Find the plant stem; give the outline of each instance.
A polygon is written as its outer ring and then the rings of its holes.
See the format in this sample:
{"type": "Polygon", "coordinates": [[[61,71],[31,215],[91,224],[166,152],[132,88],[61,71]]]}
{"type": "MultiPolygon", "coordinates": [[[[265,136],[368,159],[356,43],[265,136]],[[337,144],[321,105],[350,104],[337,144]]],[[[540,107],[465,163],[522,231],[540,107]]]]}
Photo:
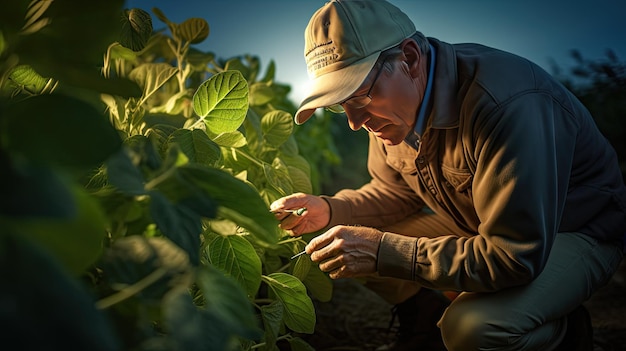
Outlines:
{"type": "Polygon", "coordinates": [[[105,309],[110,307],[127,299],[140,292],[157,281],[167,273],[166,269],[161,267],[152,272],[148,275],[137,282],[120,291],[119,292],[104,298],[96,302],[95,305],[97,309],[105,309]]]}
{"type": "MultiPolygon", "coordinates": [[[[276,338],[276,341],[287,339],[291,339],[293,337],[289,334],[285,334],[276,338]]],[[[250,347],[251,350],[260,348],[267,345],[265,344],[267,343],[260,343],[250,347]]]]}

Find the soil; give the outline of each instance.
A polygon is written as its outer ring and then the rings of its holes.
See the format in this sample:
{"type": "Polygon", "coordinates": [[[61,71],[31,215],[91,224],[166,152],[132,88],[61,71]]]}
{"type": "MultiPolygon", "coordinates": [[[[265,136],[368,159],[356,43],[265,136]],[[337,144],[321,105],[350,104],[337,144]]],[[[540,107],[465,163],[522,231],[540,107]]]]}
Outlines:
{"type": "MultiPolygon", "coordinates": [[[[301,336],[318,351],[370,351],[393,340],[393,333],[389,333],[389,323],[391,319],[391,306],[371,291],[354,280],[336,280],[334,284],[334,292],[331,301],[327,302],[315,301],[317,320],[315,333],[311,335],[301,336]]],[[[610,282],[599,290],[584,304],[591,316],[594,335],[594,351],[626,351],[626,258],[610,282]]]]}

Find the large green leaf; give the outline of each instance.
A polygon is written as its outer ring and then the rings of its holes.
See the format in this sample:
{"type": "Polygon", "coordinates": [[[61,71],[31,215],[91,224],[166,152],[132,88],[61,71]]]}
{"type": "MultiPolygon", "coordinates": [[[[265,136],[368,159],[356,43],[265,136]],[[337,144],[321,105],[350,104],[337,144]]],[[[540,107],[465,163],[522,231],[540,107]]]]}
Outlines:
{"type": "Polygon", "coordinates": [[[3,146],[11,154],[17,154],[35,162],[63,166],[83,170],[91,169],[99,164],[120,147],[121,139],[104,115],[92,106],[78,99],[60,95],[41,95],[18,102],[7,107],[0,113],[4,118],[3,134],[4,142],[3,146]]]}
{"type": "Polygon", "coordinates": [[[162,237],[152,237],[148,238],[138,235],[133,235],[118,239],[104,252],[101,262],[101,266],[106,273],[105,277],[110,286],[123,289],[134,285],[135,295],[142,299],[156,301],[160,301],[168,290],[177,287],[189,288],[192,278],[192,272],[186,252],[166,238],[162,237]]]}
{"type": "Polygon", "coordinates": [[[30,239],[48,251],[70,272],[75,275],[80,275],[91,265],[99,259],[103,249],[103,241],[105,237],[105,218],[97,202],[81,189],[72,189],[76,211],[73,217],[67,218],[53,218],[31,217],[18,219],[14,218],[7,222],[14,227],[15,232],[30,239]]]}
{"type": "Polygon", "coordinates": [[[312,267],[312,262],[309,256],[305,254],[306,255],[302,255],[296,259],[293,269],[292,274],[300,280],[304,281],[312,267]]]}
{"type": "Polygon", "coordinates": [[[188,42],[192,44],[196,44],[202,42],[208,37],[209,33],[209,26],[206,20],[199,18],[189,18],[180,24],[177,29],[177,33],[183,40],[188,42]]]}
{"type": "Polygon", "coordinates": [[[136,8],[128,10],[125,10],[122,20],[121,44],[126,47],[134,51],[140,51],[145,47],[152,34],[153,27],[152,26],[152,19],[149,13],[141,9],[136,8]]]}
{"type": "Polygon", "coordinates": [[[240,57],[235,57],[231,59],[230,59],[225,63],[224,68],[225,70],[232,71],[237,71],[241,73],[244,78],[245,79],[251,82],[255,80],[249,79],[251,74],[251,69],[246,66],[242,61],[240,57]]]}
{"type": "Polygon", "coordinates": [[[61,218],[72,218],[77,213],[77,206],[68,179],[51,168],[25,162],[12,163],[7,155],[0,151],[0,199],[0,216],[29,218],[36,217],[61,218]]]}
{"type": "Polygon", "coordinates": [[[3,304],[0,320],[2,331],[3,349],[40,350],[76,350],[107,351],[124,349],[109,320],[103,313],[95,308],[93,298],[76,278],[67,274],[66,270],[45,250],[18,234],[9,231],[3,225],[0,234],[0,273],[2,288],[1,293],[3,304]],[[38,337],[30,337],[36,329],[38,337]],[[19,346],[11,347],[6,343],[12,343],[19,346]]]}
{"type": "Polygon", "coordinates": [[[293,188],[288,168],[286,166],[279,158],[275,158],[272,164],[273,165],[263,164],[263,168],[266,180],[276,190],[282,195],[280,196],[285,196],[293,193],[293,188]]]}
{"type": "Polygon", "coordinates": [[[291,350],[294,351],[315,351],[315,348],[314,348],[304,340],[299,337],[295,337],[288,340],[289,345],[291,350]]]}
{"type": "Polygon", "coordinates": [[[198,269],[196,283],[202,292],[205,302],[204,309],[216,315],[227,331],[251,339],[257,339],[261,337],[261,332],[258,327],[256,318],[253,313],[252,305],[247,298],[245,293],[239,284],[216,268],[209,265],[198,269]]]}
{"type": "Polygon", "coordinates": [[[153,94],[178,72],[177,68],[173,67],[169,64],[165,63],[144,63],[133,69],[129,74],[129,78],[140,86],[143,90],[143,94],[142,98],[145,100],[153,94]]]}
{"type": "Polygon", "coordinates": [[[190,161],[213,167],[219,165],[221,162],[222,156],[220,147],[207,136],[207,134],[202,131],[197,129],[193,130],[179,129],[170,135],[168,143],[177,143],[179,146],[181,151],[188,157],[190,161]]]}
{"type": "Polygon", "coordinates": [[[175,204],[171,202],[158,191],[151,191],[150,196],[151,200],[150,205],[150,213],[157,226],[163,233],[166,236],[187,253],[190,262],[194,265],[199,265],[200,245],[200,235],[202,231],[201,220],[201,215],[181,204],[175,204]]]}
{"type": "Polygon", "coordinates": [[[213,76],[200,85],[195,93],[193,99],[194,112],[204,120],[208,130],[215,134],[235,131],[242,123],[246,115],[248,107],[248,86],[246,81],[240,72],[231,70],[222,72],[213,76]]]}
{"type": "Polygon", "coordinates": [[[283,316],[284,308],[283,304],[279,301],[272,301],[270,304],[264,305],[260,307],[263,324],[265,331],[264,336],[266,344],[270,345],[274,345],[278,336],[283,325],[283,316]]]}
{"type": "Polygon", "coordinates": [[[256,82],[250,86],[250,106],[260,106],[266,104],[271,101],[274,97],[274,93],[268,83],[262,82],[256,82]]]}
{"type": "Polygon", "coordinates": [[[239,131],[237,129],[236,131],[220,133],[212,138],[213,142],[221,146],[239,148],[245,146],[247,143],[246,137],[239,131]]]}
{"type": "Polygon", "coordinates": [[[176,289],[169,292],[164,296],[163,305],[164,324],[168,335],[161,340],[152,342],[158,342],[161,346],[168,345],[171,350],[199,351],[212,350],[222,350],[226,351],[235,350],[232,346],[235,335],[228,324],[223,322],[216,313],[198,308],[194,303],[187,289],[176,289]]]}
{"type": "MultiPolygon", "coordinates": [[[[25,7],[23,1],[15,0],[8,6],[4,6],[2,12],[15,17],[10,20],[9,28],[3,27],[3,34],[9,34],[8,41],[12,43],[11,49],[19,57],[20,63],[29,65],[42,76],[54,78],[64,85],[70,85],[123,96],[138,96],[140,92],[135,84],[125,79],[104,79],[96,67],[101,65],[103,54],[109,45],[118,39],[120,14],[124,0],[101,0],[85,1],[77,0],[55,1],[32,1],[25,7]],[[15,28],[19,21],[28,35],[13,37],[15,28]],[[6,11],[10,7],[13,11],[6,11]]],[[[7,23],[2,15],[2,24],[7,23]]]]}
{"type": "Polygon", "coordinates": [[[191,164],[178,169],[181,181],[193,184],[200,190],[213,199],[219,204],[218,214],[249,230],[256,238],[273,245],[278,239],[277,220],[269,211],[267,205],[261,198],[258,192],[249,185],[227,173],[218,169],[214,169],[191,164]]]}
{"type": "Polygon", "coordinates": [[[253,298],[256,294],[260,286],[262,269],[261,261],[251,243],[244,238],[238,235],[228,235],[210,234],[207,241],[206,256],[211,264],[233,278],[244,288],[247,293],[249,298],[253,298]]]}
{"type": "Polygon", "coordinates": [[[277,148],[285,142],[293,132],[293,125],[292,116],[288,113],[284,111],[275,110],[265,114],[261,120],[261,125],[265,142],[269,145],[277,148]]]}
{"type": "Polygon", "coordinates": [[[187,54],[187,63],[191,66],[193,70],[202,72],[206,71],[208,64],[215,59],[215,54],[209,52],[207,53],[201,51],[194,47],[190,47],[187,54]]]}
{"type": "Polygon", "coordinates": [[[19,65],[12,70],[9,76],[11,82],[32,94],[39,94],[51,92],[55,85],[54,80],[50,78],[44,78],[27,65],[19,65]]]}
{"type": "Polygon", "coordinates": [[[285,306],[284,317],[285,324],[292,330],[296,332],[307,333],[313,333],[315,326],[316,319],[314,307],[312,302],[306,291],[306,287],[295,277],[288,274],[287,273],[272,273],[267,276],[263,276],[263,280],[267,283],[276,299],[285,306]]]}
{"type": "Polygon", "coordinates": [[[313,191],[310,178],[306,173],[299,168],[288,166],[288,170],[292,185],[293,185],[293,192],[301,192],[311,194],[313,191]]]}
{"type": "Polygon", "coordinates": [[[328,302],[332,298],[333,286],[332,280],[323,272],[317,267],[311,266],[308,272],[306,277],[303,281],[304,285],[308,288],[309,292],[318,300],[324,302],[328,302]]]}
{"type": "Polygon", "coordinates": [[[111,184],[124,193],[131,195],[141,195],[146,193],[144,177],[138,168],[133,163],[129,156],[127,149],[119,149],[121,150],[114,154],[106,161],[106,165],[108,180],[111,184]]]}

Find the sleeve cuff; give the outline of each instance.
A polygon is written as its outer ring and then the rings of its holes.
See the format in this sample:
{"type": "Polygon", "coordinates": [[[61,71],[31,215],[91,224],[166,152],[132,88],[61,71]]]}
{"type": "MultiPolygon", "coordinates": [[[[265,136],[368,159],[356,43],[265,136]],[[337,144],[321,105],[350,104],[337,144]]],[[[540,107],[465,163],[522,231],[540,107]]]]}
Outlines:
{"type": "Polygon", "coordinates": [[[393,233],[385,232],[381,240],[378,253],[377,268],[379,275],[407,280],[414,280],[414,270],[417,253],[417,238],[413,237],[409,237],[393,233]]]}

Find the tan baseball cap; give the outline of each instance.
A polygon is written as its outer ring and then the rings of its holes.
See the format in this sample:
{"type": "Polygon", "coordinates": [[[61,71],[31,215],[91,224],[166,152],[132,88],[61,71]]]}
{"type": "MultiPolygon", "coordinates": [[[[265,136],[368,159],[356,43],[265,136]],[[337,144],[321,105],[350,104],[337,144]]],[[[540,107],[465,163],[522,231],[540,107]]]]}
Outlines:
{"type": "Polygon", "coordinates": [[[331,0],[313,14],[306,28],[304,35],[305,43],[304,54],[310,80],[306,97],[302,102],[294,118],[296,124],[302,124],[307,121],[317,108],[326,107],[340,103],[352,95],[363,82],[373,67],[381,52],[396,45],[416,32],[413,22],[399,8],[384,0],[331,0]]]}

